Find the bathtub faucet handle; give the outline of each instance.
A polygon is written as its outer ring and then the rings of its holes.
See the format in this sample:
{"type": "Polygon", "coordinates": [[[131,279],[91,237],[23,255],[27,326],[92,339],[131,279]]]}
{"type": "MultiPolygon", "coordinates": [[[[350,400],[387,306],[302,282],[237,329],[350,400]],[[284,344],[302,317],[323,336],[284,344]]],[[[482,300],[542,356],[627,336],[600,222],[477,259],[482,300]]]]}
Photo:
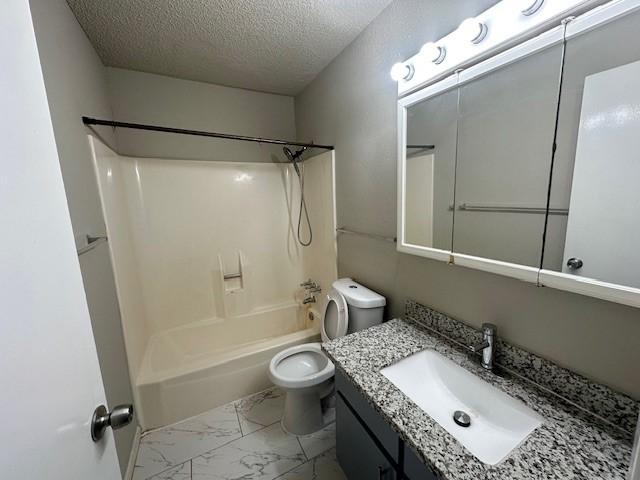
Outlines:
{"type": "Polygon", "coordinates": [[[315,284],[311,278],[308,279],[308,280],[300,284],[300,287],[308,288],[315,284]]]}

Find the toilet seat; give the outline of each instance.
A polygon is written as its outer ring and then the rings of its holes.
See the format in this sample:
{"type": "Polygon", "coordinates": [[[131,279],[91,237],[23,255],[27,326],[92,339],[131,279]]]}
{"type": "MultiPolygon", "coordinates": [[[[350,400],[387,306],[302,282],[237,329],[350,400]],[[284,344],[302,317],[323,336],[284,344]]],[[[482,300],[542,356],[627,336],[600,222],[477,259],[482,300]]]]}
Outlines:
{"type": "Polygon", "coordinates": [[[347,302],[344,296],[334,288],[327,294],[327,300],[322,318],[321,327],[321,337],[323,342],[327,342],[334,339],[345,336],[348,330],[349,315],[347,302]]]}
{"type": "Polygon", "coordinates": [[[308,343],[289,348],[280,352],[273,357],[269,366],[269,374],[274,384],[286,388],[304,388],[317,385],[333,377],[335,370],[334,365],[322,351],[320,343],[308,343]]]}

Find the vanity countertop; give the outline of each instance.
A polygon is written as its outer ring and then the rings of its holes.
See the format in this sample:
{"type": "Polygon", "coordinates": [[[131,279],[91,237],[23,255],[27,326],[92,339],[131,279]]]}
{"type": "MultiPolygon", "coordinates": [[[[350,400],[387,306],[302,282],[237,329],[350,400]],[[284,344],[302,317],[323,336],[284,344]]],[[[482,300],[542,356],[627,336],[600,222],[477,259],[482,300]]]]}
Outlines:
{"type": "Polygon", "coordinates": [[[512,479],[579,479],[584,480],[625,479],[628,471],[632,445],[629,435],[579,408],[517,376],[506,373],[499,376],[483,369],[475,358],[460,347],[411,320],[395,319],[381,325],[322,344],[323,349],[371,404],[403,439],[439,477],[447,480],[512,479]],[[379,372],[383,368],[412,354],[428,348],[435,350],[515,398],[520,400],[545,418],[543,425],[536,430],[502,462],[494,466],[486,465],[478,460],[379,372]]]}

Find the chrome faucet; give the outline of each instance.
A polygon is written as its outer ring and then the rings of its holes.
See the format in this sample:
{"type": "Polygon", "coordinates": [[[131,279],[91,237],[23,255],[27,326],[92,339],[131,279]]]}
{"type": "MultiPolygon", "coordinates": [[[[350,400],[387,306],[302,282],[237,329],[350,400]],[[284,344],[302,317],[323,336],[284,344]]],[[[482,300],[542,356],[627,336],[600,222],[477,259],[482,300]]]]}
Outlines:
{"type": "Polygon", "coordinates": [[[497,328],[494,324],[488,323],[482,324],[483,342],[477,345],[472,345],[468,347],[473,353],[482,352],[482,357],[481,366],[488,370],[492,370],[493,366],[495,350],[495,346],[494,346],[497,328]]]}

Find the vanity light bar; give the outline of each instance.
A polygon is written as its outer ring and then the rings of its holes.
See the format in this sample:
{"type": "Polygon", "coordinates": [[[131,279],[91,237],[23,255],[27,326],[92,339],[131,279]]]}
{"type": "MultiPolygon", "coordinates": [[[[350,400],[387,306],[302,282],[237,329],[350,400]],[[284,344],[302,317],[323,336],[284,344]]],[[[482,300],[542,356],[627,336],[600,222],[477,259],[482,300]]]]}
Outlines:
{"type": "Polygon", "coordinates": [[[592,0],[503,0],[478,16],[464,20],[455,31],[435,42],[426,43],[418,54],[403,62],[396,63],[391,70],[391,77],[398,82],[398,94],[401,96],[433,82],[478,59],[494,53],[518,40],[540,31],[545,27],[558,23],[565,17],[575,13],[588,6],[594,6],[604,1],[592,0]]]}

